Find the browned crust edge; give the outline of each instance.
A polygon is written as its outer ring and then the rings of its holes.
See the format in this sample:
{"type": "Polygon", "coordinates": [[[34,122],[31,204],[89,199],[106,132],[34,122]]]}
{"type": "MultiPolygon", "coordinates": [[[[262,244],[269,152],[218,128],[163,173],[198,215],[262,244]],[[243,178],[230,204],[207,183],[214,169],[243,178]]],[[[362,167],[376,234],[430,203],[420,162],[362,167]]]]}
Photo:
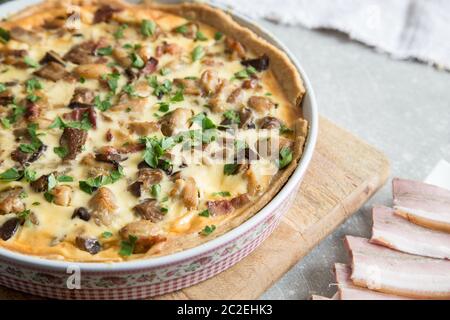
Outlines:
{"type": "MultiPolygon", "coordinates": [[[[271,63],[270,69],[273,73],[290,103],[300,108],[304,96],[306,92],[303,82],[298,71],[286,54],[247,28],[240,25],[229,15],[221,10],[205,4],[195,3],[170,4],[132,4],[117,0],[73,0],[65,3],[55,0],[47,0],[39,4],[28,7],[21,11],[12,15],[5,21],[0,23],[0,27],[10,28],[15,25],[26,27],[41,25],[46,20],[57,15],[67,13],[65,8],[68,4],[79,6],[84,10],[91,12],[99,5],[109,5],[132,11],[139,17],[149,17],[154,9],[178,15],[190,20],[196,20],[209,25],[225,34],[231,36],[241,42],[248,48],[260,55],[264,53],[269,56],[271,63]]],[[[299,164],[304,148],[309,129],[307,121],[301,118],[296,121],[295,134],[296,138],[292,163],[274,178],[268,190],[258,199],[243,209],[241,213],[226,223],[219,226],[214,234],[206,239],[195,234],[187,236],[173,243],[168,250],[159,255],[166,255],[185,250],[213,240],[239,226],[259,212],[277,195],[289,179],[299,164]]],[[[146,258],[157,257],[153,253],[146,258]]]]}

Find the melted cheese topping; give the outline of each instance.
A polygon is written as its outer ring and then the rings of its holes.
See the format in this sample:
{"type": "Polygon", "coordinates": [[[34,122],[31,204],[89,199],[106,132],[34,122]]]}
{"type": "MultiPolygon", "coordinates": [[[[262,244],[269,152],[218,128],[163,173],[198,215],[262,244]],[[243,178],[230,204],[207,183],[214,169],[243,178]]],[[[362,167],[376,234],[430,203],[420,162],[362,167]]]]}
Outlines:
{"type": "MultiPolygon", "coordinates": [[[[84,165],[83,160],[105,146],[120,148],[127,144],[138,142],[141,136],[130,131],[128,125],[133,122],[160,122],[163,117],[180,108],[191,110],[192,116],[203,113],[217,126],[224,121],[224,113],[231,110],[237,113],[248,107],[247,103],[252,96],[262,97],[274,103],[271,108],[261,113],[254,112],[256,126],[265,117],[275,117],[289,129],[300,116],[300,111],[288,102],[270,70],[258,72],[250,69],[248,76],[235,76],[246,68],[233,52],[228,52],[225,37],[219,38],[216,30],[204,24],[196,24],[198,31],[194,39],[173,30],[188,23],[187,19],[156,11],[151,15],[157,27],[156,36],[144,37],[141,33],[141,22],[124,10],[116,14],[112,21],[92,24],[92,12],[84,12],[79,31],[37,29],[33,30],[42,40],[29,44],[11,39],[0,50],[26,50],[26,57],[39,62],[50,49],[63,57],[73,46],[90,41],[102,42],[102,47],[120,48],[130,54],[156,56],[162,45],[175,44],[178,52],[158,55],[158,68],[151,76],[156,76],[159,84],[176,79],[199,79],[209,69],[223,84],[219,98],[220,112],[209,106],[216,92],[189,95],[184,87],[183,101],[170,101],[179,89],[174,83],[170,93],[158,98],[148,78],[128,79],[123,68],[111,55],[96,57],[111,70],[115,69],[120,75],[111,108],[103,111],[96,108],[97,120],[96,128],[89,129],[87,141],[74,161],[64,161],[54,151],[60,144],[62,128],[48,128],[59,117],[68,123],[67,116],[72,110],[68,108],[76,88],[87,88],[103,101],[110,91],[104,79],[65,80],[51,81],[31,74],[37,69],[19,67],[4,63],[0,65],[0,83],[13,92],[17,106],[24,106],[27,94],[24,82],[35,77],[43,88],[34,92],[42,98],[36,104],[42,104],[39,117],[30,121],[23,116],[0,128],[0,173],[12,168],[23,172],[23,167],[10,157],[21,143],[14,134],[15,129],[25,128],[32,123],[38,123],[37,135],[47,149],[37,160],[26,165],[28,171],[38,173],[36,178],[56,172],[72,177],[74,181],[57,183],[71,188],[71,201],[66,207],[49,202],[44,193],[34,191],[26,180],[0,183],[0,190],[6,190],[18,186],[24,189],[21,200],[34,219],[27,218],[25,222],[10,239],[0,240],[0,245],[18,251],[47,258],[77,261],[118,261],[167,254],[174,250],[170,243],[179,243],[185,236],[206,238],[211,230],[241,214],[252,204],[234,208],[232,213],[204,216],[209,202],[229,201],[245,194],[252,202],[264,193],[279,170],[278,163],[272,159],[262,158],[252,163],[249,168],[233,175],[225,174],[223,162],[216,162],[202,156],[185,164],[192,150],[181,141],[168,151],[173,155],[173,173],[179,172],[178,182],[166,172],[159,183],[160,191],[156,199],[159,207],[164,208],[163,219],[154,222],[158,235],[165,240],[131,256],[120,250],[125,244],[147,239],[138,233],[127,239],[120,231],[129,224],[143,219],[133,208],[141,202],[155,197],[148,189],[138,198],[127,189],[138,178],[138,164],[144,160],[144,151],[129,153],[121,164],[123,175],[117,182],[103,186],[112,192],[117,209],[108,224],[93,218],[87,221],[72,217],[76,208],[87,208],[95,215],[89,203],[95,194],[88,194],[80,188],[79,183],[93,177],[91,165],[84,165]],[[185,183],[193,178],[198,196],[198,203],[195,207],[187,206],[182,194],[176,190],[176,183],[185,183]],[[94,254],[77,246],[77,238],[95,239],[102,249],[94,254]],[[247,80],[253,79],[257,87],[242,90],[237,103],[226,98],[247,80]],[[194,62],[192,54],[198,46],[204,51],[203,57],[194,62]],[[160,112],[161,102],[169,102],[169,112],[160,112]],[[134,91],[132,96],[122,93],[128,83],[134,91]],[[114,36],[122,27],[123,37],[114,36]],[[126,28],[116,21],[127,22],[126,28]],[[112,135],[112,141],[107,141],[106,135],[112,135]]],[[[234,133],[213,130],[220,137],[253,145],[267,133],[252,128],[234,133]]],[[[190,120],[188,127],[176,128],[174,135],[200,129],[198,122],[190,120]]],[[[0,106],[0,118],[11,119],[12,105],[0,106]]],[[[0,217],[1,225],[24,212],[4,212],[0,217]]],[[[218,152],[223,148],[217,140],[206,144],[211,153],[218,152]]],[[[64,69],[73,74],[78,66],[68,60],[64,69]]],[[[147,135],[158,139],[165,138],[160,130],[147,135]]],[[[246,59],[258,58],[253,54],[246,51],[246,59]]],[[[139,68],[131,68],[136,74],[139,68]]],[[[287,140],[293,140],[288,133],[287,140]]]]}

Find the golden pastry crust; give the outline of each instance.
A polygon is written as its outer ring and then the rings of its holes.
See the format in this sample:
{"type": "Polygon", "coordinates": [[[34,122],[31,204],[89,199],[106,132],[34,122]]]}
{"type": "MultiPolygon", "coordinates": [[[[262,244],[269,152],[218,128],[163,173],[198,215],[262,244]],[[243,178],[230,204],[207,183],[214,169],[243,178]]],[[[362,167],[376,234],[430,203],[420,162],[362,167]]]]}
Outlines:
{"type": "MultiPolygon", "coordinates": [[[[159,225],[152,229],[152,236],[144,235],[137,239],[135,254],[130,257],[118,255],[117,239],[102,239],[103,251],[95,255],[76,248],[75,243],[85,246],[90,243],[85,238],[79,237],[66,241],[50,234],[45,239],[52,238],[53,246],[39,245],[31,246],[19,241],[0,241],[0,245],[18,251],[47,258],[92,262],[105,261],[121,261],[129,259],[149,258],[172,253],[194,247],[217,237],[240,225],[260,211],[278,193],[297,167],[302,154],[308,131],[308,123],[301,118],[301,104],[305,91],[302,81],[296,69],[287,56],[275,47],[237,23],[228,15],[222,11],[203,4],[157,5],[134,5],[115,0],[110,1],[96,0],[70,1],[72,6],[79,6],[82,23],[91,24],[98,8],[107,5],[118,10],[114,15],[114,22],[138,26],[142,20],[147,19],[158,23],[170,25],[182,17],[192,22],[201,24],[222,32],[227,39],[237,39],[254,58],[265,54],[270,61],[270,68],[267,75],[262,81],[280,91],[280,97],[275,96],[296,110],[291,112],[288,107],[281,107],[279,113],[282,120],[289,121],[293,132],[289,134],[289,148],[292,152],[292,158],[288,165],[271,177],[265,184],[259,180],[250,201],[245,201],[236,194],[236,199],[242,202],[231,216],[215,218],[214,231],[206,236],[198,232],[198,228],[212,227],[204,222],[195,220],[187,230],[183,222],[198,214],[192,211],[199,206],[199,199],[195,197],[196,190],[207,193],[187,174],[173,182],[173,189],[170,193],[171,197],[176,198],[189,209],[170,226],[171,232],[159,230],[159,225]]],[[[38,28],[47,21],[59,16],[67,17],[67,5],[58,1],[46,1],[41,4],[30,7],[10,17],[5,21],[0,23],[0,27],[9,30],[17,26],[27,29],[38,28]]],[[[98,224],[104,226],[114,225],[114,217],[119,204],[110,209],[97,208],[106,199],[99,199],[98,192],[89,203],[98,224]]],[[[144,215],[146,220],[160,217],[152,209],[155,203],[146,201],[136,212],[144,215]]],[[[137,104],[135,99],[132,105],[126,100],[126,108],[121,108],[120,103],[110,108],[111,112],[122,112],[126,109],[136,108],[137,112],[144,110],[145,103],[137,104]]],[[[248,189],[257,175],[251,167],[243,176],[248,182],[248,189]]],[[[131,126],[135,131],[144,130],[150,126],[150,121],[143,127],[136,120],[131,126]]],[[[161,129],[164,133],[166,122],[162,119],[160,126],[153,122],[151,124],[152,131],[161,129]]],[[[143,230],[134,226],[135,233],[146,234],[143,230]]],[[[101,127],[109,116],[105,113],[101,121],[101,127]]],[[[105,197],[114,197],[109,192],[106,185],[105,197]]],[[[60,203],[69,202],[67,194],[60,203]]],[[[78,201],[79,197],[75,195],[74,199],[70,199],[72,203],[78,201]]],[[[179,108],[180,117],[176,122],[183,118],[183,112],[179,108]]],[[[203,87],[211,85],[209,77],[203,87]]],[[[0,50],[8,46],[8,44],[0,44],[0,50]]],[[[88,67],[89,77],[92,71],[92,67],[88,67]]],[[[92,160],[84,158],[87,163],[92,160]]],[[[186,112],[186,120],[190,117],[186,112]]],[[[20,185],[17,181],[12,185],[20,185]]],[[[61,188],[67,192],[69,188],[61,188]]],[[[103,168],[98,170],[112,170],[103,168]]],[[[213,84],[214,90],[218,87],[213,84]]]]}

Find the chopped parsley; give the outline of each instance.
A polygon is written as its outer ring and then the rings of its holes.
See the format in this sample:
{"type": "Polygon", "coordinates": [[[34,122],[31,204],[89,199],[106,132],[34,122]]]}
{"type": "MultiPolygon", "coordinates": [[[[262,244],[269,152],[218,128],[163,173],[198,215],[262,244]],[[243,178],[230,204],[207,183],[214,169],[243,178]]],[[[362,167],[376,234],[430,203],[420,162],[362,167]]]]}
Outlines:
{"type": "Polygon", "coordinates": [[[122,91],[126,93],[129,97],[136,97],[137,95],[135,91],[134,85],[133,87],[131,84],[127,84],[123,87],[122,91]]]}
{"type": "Polygon", "coordinates": [[[192,61],[195,62],[201,59],[202,59],[205,54],[204,50],[202,46],[197,46],[192,52],[191,57],[192,55],[192,61]]]}
{"type": "Polygon", "coordinates": [[[113,73],[105,75],[103,77],[104,80],[107,81],[108,86],[113,93],[115,94],[118,88],[118,84],[120,77],[120,73],[116,72],[113,72],[113,73]]]}
{"type": "Polygon", "coordinates": [[[223,192],[219,192],[212,194],[215,196],[226,197],[230,197],[231,195],[231,193],[227,191],[221,191],[223,192]]]}
{"type": "Polygon", "coordinates": [[[74,178],[70,176],[64,175],[60,176],[58,176],[57,181],[60,182],[64,183],[65,182],[73,182],[74,180],[74,178]]]}
{"type": "Polygon", "coordinates": [[[152,36],[155,34],[157,25],[156,24],[155,22],[148,20],[144,19],[141,24],[141,32],[143,36],[148,37],[152,36]]]}
{"type": "Polygon", "coordinates": [[[224,167],[224,173],[226,176],[230,176],[238,174],[239,164],[226,164],[224,167]]]}
{"type": "Polygon", "coordinates": [[[35,93],[36,90],[39,90],[43,88],[41,83],[35,78],[34,78],[27,80],[25,84],[26,86],[27,99],[32,102],[35,102],[40,99],[39,98],[35,93]]]}
{"type": "Polygon", "coordinates": [[[3,43],[7,43],[10,39],[10,35],[9,31],[6,30],[2,28],[0,28],[0,42],[3,43]]]}
{"type": "Polygon", "coordinates": [[[79,185],[80,189],[86,193],[91,194],[92,194],[101,187],[106,185],[113,184],[119,180],[124,176],[123,169],[123,168],[119,166],[118,170],[112,171],[110,175],[106,176],[100,176],[93,178],[89,178],[88,180],[84,181],[79,181],[79,185]]]}
{"type": "Polygon", "coordinates": [[[53,151],[56,155],[62,159],[63,159],[69,154],[69,150],[65,147],[55,147],[54,146],[53,151]]]}
{"type": "Polygon", "coordinates": [[[120,39],[124,38],[124,32],[126,28],[127,30],[128,26],[127,24],[123,24],[121,25],[120,25],[118,29],[115,31],[113,35],[114,35],[115,39],[120,39]]]}
{"type": "Polygon", "coordinates": [[[28,168],[27,167],[24,171],[24,177],[27,182],[32,182],[36,181],[37,172],[28,168]]]}
{"type": "Polygon", "coordinates": [[[91,129],[92,125],[89,120],[87,116],[87,114],[86,113],[81,121],[74,121],[67,123],[66,123],[59,117],[57,117],[49,127],[49,129],[53,129],[58,128],[60,129],[71,128],[81,129],[87,131],[91,129]]]}
{"type": "Polygon", "coordinates": [[[284,147],[286,148],[282,148],[280,152],[280,157],[278,161],[278,166],[280,169],[284,169],[286,167],[292,162],[293,158],[293,154],[290,148],[284,147]]]}
{"type": "Polygon", "coordinates": [[[216,41],[220,41],[223,37],[224,35],[223,33],[218,31],[217,33],[216,31],[214,38],[216,41]]]}
{"type": "Polygon", "coordinates": [[[121,241],[121,247],[119,252],[119,256],[120,255],[124,257],[130,256],[133,254],[136,243],[138,239],[136,236],[134,236],[130,235],[128,240],[126,241],[121,241]]]}
{"type": "Polygon", "coordinates": [[[200,233],[200,235],[204,236],[208,236],[212,234],[216,229],[216,226],[214,225],[210,225],[212,226],[206,226],[200,233]]]}
{"type": "Polygon", "coordinates": [[[203,32],[199,31],[196,34],[195,41],[208,41],[208,39],[203,32]]]}
{"type": "Polygon", "coordinates": [[[171,81],[169,80],[165,80],[161,83],[158,82],[157,76],[153,75],[154,76],[149,76],[147,79],[148,83],[154,90],[153,95],[159,98],[162,98],[165,94],[169,94],[172,90],[173,86],[171,81]]]}
{"type": "Polygon", "coordinates": [[[94,106],[98,109],[103,112],[107,111],[112,105],[111,100],[111,96],[109,95],[107,95],[103,101],[100,96],[96,96],[94,100],[94,106]]]}
{"type": "Polygon", "coordinates": [[[224,114],[225,119],[230,120],[228,121],[232,123],[230,124],[240,124],[241,122],[240,116],[238,112],[234,110],[228,110],[230,111],[226,111],[224,114]]]}
{"type": "Polygon", "coordinates": [[[24,152],[25,153],[33,153],[37,151],[43,145],[42,141],[38,138],[38,134],[36,132],[38,125],[34,123],[28,125],[27,129],[29,134],[31,138],[31,142],[27,144],[20,144],[19,147],[20,151],[24,152]]]}
{"type": "Polygon", "coordinates": [[[2,125],[5,129],[10,129],[11,127],[11,123],[9,119],[7,118],[4,118],[0,119],[0,121],[2,125]]]}
{"type": "Polygon", "coordinates": [[[200,213],[199,214],[200,218],[201,217],[209,218],[210,217],[210,213],[208,209],[206,210],[205,210],[200,213]]]}
{"type": "Polygon", "coordinates": [[[280,128],[280,134],[283,135],[290,134],[294,132],[294,131],[295,130],[291,129],[283,124],[280,128]]]}
{"type": "Polygon", "coordinates": [[[6,86],[4,84],[0,83],[0,93],[4,92],[5,90],[6,92],[6,86]]]}
{"type": "Polygon", "coordinates": [[[151,187],[151,194],[154,198],[158,199],[161,192],[161,186],[158,184],[156,184],[151,187]]]}
{"type": "Polygon", "coordinates": [[[100,48],[96,50],[97,55],[102,56],[108,56],[112,55],[113,50],[111,46],[106,47],[100,48]]]}
{"type": "Polygon", "coordinates": [[[169,68],[164,67],[160,69],[160,72],[161,76],[165,76],[169,74],[171,73],[169,72],[171,72],[169,68]]]}
{"type": "Polygon", "coordinates": [[[167,103],[163,102],[159,104],[159,108],[158,111],[160,112],[167,113],[170,109],[170,105],[167,103]]]}
{"type": "Polygon", "coordinates": [[[134,53],[131,53],[130,57],[132,61],[132,65],[134,68],[141,69],[145,66],[145,63],[142,58],[138,54],[133,52],[134,53]]]}
{"type": "Polygon", "coordinates": [[[178,33],[185,35],[187,32],[188,34],[189,29],[188,28],[188,24],[184,24],[180,26],[176,28],[175,27],[175,32],[178,33]]]}
{"type": "Polygon", "coordinates": [[[236,73],[235,73],[234,77],[237,79],[247,79],[251,77],[251,76],[256,74],[257,72],[257,71],[254,67],[250,66],[243,70],[236,73]]]}
{"type": "Polygon", "coordinates": [[[170,101],[175,103],[178,102],[183,102],[184,100],[183,90],[178,90],[175,94],[171,99],[170,101]]]}
{"type": "Polygon", "coordinates": [[[102,233],[102,238],[107,239],[111,238],[113,235],[111,232],[107,231],[106,231],[102,233]]]}
{"type": "Polygon", "coordinates": [[[177,142],[174,138],[170,137],[171,138],[163,138],[160,140],[155,137],[147,138],[142,138],[142,142],[145,143],[146,148],[144,154],[144,160],[151,168],[156,169],[162,166],[167,165],[171,165],[165,162],[161,158],[167,150],[171,149],[177,142]]]}
{"type": "Polygon", "coordinates": [[[217,127],[211,119],[207,117],[208,116],[204,113],[200,113],[192,118],[192,122],[195,123],[199,124],[202,128],[204,130],[216,129],[217,127]]]}
{"type": "Polygon", "coordinates": [[[20,180],[23,176],[23,172],[19,171],[15,168],[11,168],[0,174],[0,182],[9,182],[16,181],[20,180]]]}
{"type": "Polygon", "coordinates": [[[24,61],[26,65],[32,68],[37,68],[39,67],[39,63],[38,63],[30,57],[28,56],[24,58],[24,61]]]}

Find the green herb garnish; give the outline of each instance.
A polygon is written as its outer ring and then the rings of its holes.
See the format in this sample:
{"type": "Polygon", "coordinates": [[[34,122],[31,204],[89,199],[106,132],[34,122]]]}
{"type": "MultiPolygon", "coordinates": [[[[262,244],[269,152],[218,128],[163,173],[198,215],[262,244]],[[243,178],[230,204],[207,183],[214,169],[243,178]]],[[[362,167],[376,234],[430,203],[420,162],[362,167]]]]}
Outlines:
{"type": "Polygon", "coordinates": [[[200,218],[201,217],[209,218],[210,217],[210,213],[209,210],[205,210],[200,213],[199,214],[200,218]]]}
{"type": "Polygon", "coordinates": [[[196,34],[195,41],[207,41],[208,39],[203,32],[199,31],[196,34]]]}
{"type": "Polygon", "coordinates": [[[28,56],[24,58],[24,61],[26,65],[32,68],[37,68],[39,67],[39,63],[38,63],[30,57],[28,57],[28,56]]]}
{"type": "Polygon", "coordinates": [[[136,243],[138,239],[136,236],[131,236],[130,234],[128,241],[122,241],[121,244],[121,248],[118,254],[124,257],[130,256],[133,254],[136,243]]]}
{"type": "Polygon", "coordinates": [[[223,192],[219,192],[212,194],[215,196],[226,197],[230,197],[231,195],[231,193],[227,191],[221,191],[223,192]]]}
{"type": "Polygon", "coordinates": [[[23,172],[16,170],[18,169],[12,168],[11,168],[0,174],[0,182],[9,182],[16,181],[20,180],[23,176],[23,172]]]}
{"type": "Polygon", "coordinates": [[[108,231],[106,231],[102,233],[102,238],[107,239],[111,238],[113,235],[114,234],[108,231]]]}
{"type": "Polygon", "coordinates": [[[158,199],[161,192],[161,186],[158,184],[151,186],[151,194],[154,198],[158,199]]]}
{"type": "Polygon", "coordinates": [[[10,35],[9,31],[2,28],[0,28],[0,42],[3,43],[7,43],[10,39],[10,35]]]}
{"type": "Polygon", "coordinates": [[[124,32],[126,28],[127,30],[128,26],[127,24],[123,24],[121,25],[120,25],[118,29],[115,31],[113,35],[114,35],[115,39],[120,39],[124,38],[124,32]]]}
{"type": "Polygon", "coordinates": [[[201,59],[205,54],[204,50],[202,46],[198,46],[193,50],[192,55],[192,61],[195,62],[201,59]]]}
{"type": "Polygon", "coordinates": [[[99,56],[108,56],[112,55],[113,50],[111,46],[107,46],[109,47],[105,47],[97,49],[96,52],[99,56]]]}
{"type": "Polygon", "coordinates": [[[216,229],[216,226],[214,225],[210,226],[207,226],[199,233],[203,236],[208,236],[213,233],[216,229]]]}
{"type": "Polygon", "coordinates": [[[79,186],[81,190],[89,194],[92,194],[99,188],[106,185],[113,184],[123,177],[124,176],[123,169],[123,168],[119,166],[118,170],[113,171],[109,176],[100,176],[93,178],[89,178],[88,180],[79,182],[79,186]]]}
{"type": "Polygon", "coordinates": [[[156,23],[152,21],[144,19],[141,24],[141,32],[145,37],[149,37],[154,35],[156,31],[156,27],[157,27],[156,23]]]}
{"type": "Polygon", "coordinates": [[[221,32],[216,32],[214,38],[216,41],[220,41],[223,37],[225,35],[221,32]]]}
{"type": "Polygon", "coordinates": [[[233,110],[229,110],[224,113],[224,117],[232,123],[230,124],[240,124],[241,122],[240,116],[238,112],[233,110]]]}
{"type": "Polygon", "coordinates": [[[224,174],[227,176],[232,176],[238,174],[239,164],[226,164],[224,167],[224,174]]]}
{"type": "Polygon", "coordinates": [[[257,70],[253,67],[251,66],[239,72],[235,73],[234,77],[238,79],[246,79],[257,73],[257,70]]]}
{"type": "Polygon", "coordinates": [[[281,170],[282,169],[286,167],[292,162],[293,158],[293,154],[290,148],[284,147],[286,148],[282,148],[280,152],[280,157],[278,161],[278,166],[281,170]]]}

